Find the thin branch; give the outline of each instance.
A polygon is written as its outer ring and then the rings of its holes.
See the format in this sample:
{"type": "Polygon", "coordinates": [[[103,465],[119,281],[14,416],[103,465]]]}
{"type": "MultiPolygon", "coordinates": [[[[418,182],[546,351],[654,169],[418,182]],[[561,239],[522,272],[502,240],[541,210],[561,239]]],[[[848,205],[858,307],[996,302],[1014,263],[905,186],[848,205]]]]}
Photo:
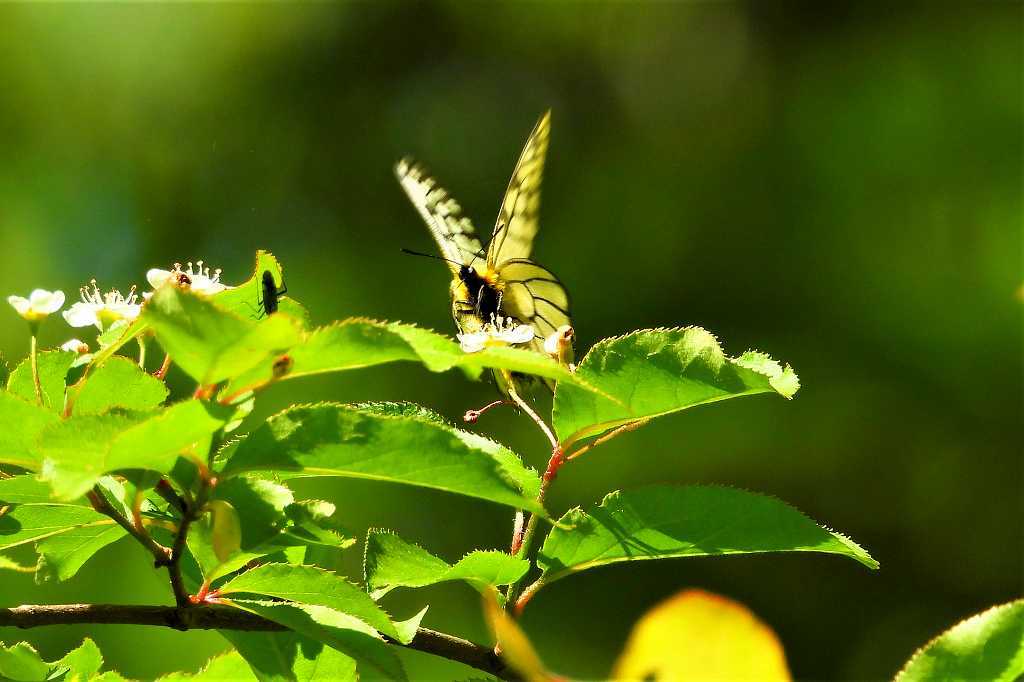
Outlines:
{"type": "Polygon", "coordinates": [[[102,492],[99,486],[95,486],[87,495],[90,502],[96,511],[107,516],[112,519],[153,555],[155,567],[167,565],[170,559],[171,551],[155,541],[143,527],[137,527],[127,518],[111,505],[102,492]]]}
{"type": "Polygon", "coordinates": [[[570,453],[567,457],[568,460],[572,460],[584,454],[588,451],[610,440],[619,435],[633,431],[645,425],[650,421],[650,417],[645,417],[618,427],[587,444],[570,453]]]}
{"type": "Polygon", "coordinates": [[[184,513],[186,506],[185,500],[176,492],[171,484],[165,479],[161,479],[154,488],[158,495],[166,501],[180,513],[184,513]]]}
{"type": "MultiPolygon", "coordinates": [[[[11,626],[24,629],[52,625],[85,624],[122,624],[167,627],[179,630],[201,629],[212,630],[283,631],[287,629],[275,622],[230,606],[214,604],[190,605],[180,607],[166,606],[90,604],[66,604],[62,605],[29,605],[0,609],[0,627],[11,626]]],[[[419,628],[413,640],[406,647],[459,662],[507,680],[518,679],[494,653],[492,648],[479,645],[464,639],[425,628],[419,628]]]]}
{"type": "MultiPolygon", "coordinates": [[[[543,504],[549,487],[557,475],[558,471],[567,460],[556,437],[544,421],[516,392],[514,383],[509,375],[507,391],[511,400],[532,419],[548,439],[552,447],[551,455],[544,473],[536,500],[538,504],[543,504]]],[[[513,535],[512,545],[513,553],[520,558],[528,559],[539,520],[537,513],[531,514],[523,529],[521,514],[517,513],[513,535]]],[[[508,586],[506,593],[506,608],[510,610],[514,608],[521,593],[523,585],[521,578],[508,586]]]]}

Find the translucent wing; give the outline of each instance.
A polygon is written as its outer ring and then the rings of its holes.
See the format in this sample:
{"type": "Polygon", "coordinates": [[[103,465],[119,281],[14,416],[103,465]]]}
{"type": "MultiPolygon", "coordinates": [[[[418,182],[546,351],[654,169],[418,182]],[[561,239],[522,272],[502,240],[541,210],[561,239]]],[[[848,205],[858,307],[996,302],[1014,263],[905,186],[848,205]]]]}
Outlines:
{"type": "Polygon", "coordinates": [[[410,159],[404,158],[395,165],[395,174],[409,198],[422,217],[436,241],[443,257],[449,260],[449,266],[454,274],[458,274],[460,264],[468,264],[484,252],[470,219],[463,216],[461,206],[421,166],[410,159]]]}
{"type": "Polygon", "coordinates": [[[504,284],[502,295],[502,307],[505,314],[525,323],[532,324],[537,335],[536,341],[541,346],[545,338],[562,325],[571,323],[570,319],[568,294],[555,275],[546,269],[527,259],[515,259],[503,262],[498,271],[499,278],[504,284]]]}
{"type": "Polygon", "coordinates": [[[546,112],[537,123],[528,139],[517,164],[504,197],[487,252],[487,266],[495,270],[503,261],[530,257],[533,241],[538,229],[538,217],[542,174],[549,139],[550,121],[550,112],[546,112]]]}

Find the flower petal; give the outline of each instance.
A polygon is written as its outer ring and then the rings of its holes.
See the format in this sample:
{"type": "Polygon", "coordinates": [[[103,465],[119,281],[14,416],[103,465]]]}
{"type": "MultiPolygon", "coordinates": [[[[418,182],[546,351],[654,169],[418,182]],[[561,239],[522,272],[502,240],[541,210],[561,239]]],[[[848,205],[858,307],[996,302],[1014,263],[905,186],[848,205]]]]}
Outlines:
{"type": "Polygon", "coordinates": [[[38,304],[34,304],[37,311],[49,315],[59,310],[65,304],[65,295],[63,291],[57,290],[52,292],[48,292],[48,297],[46,301],[38,304]]]}
{"type": "Polygon", "coordinates": [[[7,301],[16,311],[20,315],[24,316],[29,310],[31,306],[30,301],[23,297],[13,295],[8,297],[7,301]]]}
{"type": "Polygon", "coordinates": [[[482,350],[486,347],[489,336],[486,332],[477,332],[466,334],[458,334],[457,337],[460,343],[461,348],[463,352],[470,353],[478,352],[482,350]]]}
{"type": "Polygon", "coordinates": [[[60,350],[67,352],[73,352],[78,354],[87,353],[89,349],[86,343],[76,338],[72,338],[60,346],[60,350]]]}
{"type": "Polygon", "coordinates": [[[165,270],[154,268],[147,271],[146,276],[147,281],[153,289],[157,289],[172,277],[172,272],[165,270]]]}
{"type": "Polygon", "coordinates": [[[533,327],[530,325],[520,325],[497,336],[498,338],[510,344],[520,344],[529,342],[534,338],[535,334],[533,327]]]}
{"type": "Polygon", "coordinates": [[[98,309],[103,307],[83,302],[76,302],[67,310],[61,313],[69,325],[73,327],[85,327],[94,325],[99,326],[97,315],[98,309]]]}

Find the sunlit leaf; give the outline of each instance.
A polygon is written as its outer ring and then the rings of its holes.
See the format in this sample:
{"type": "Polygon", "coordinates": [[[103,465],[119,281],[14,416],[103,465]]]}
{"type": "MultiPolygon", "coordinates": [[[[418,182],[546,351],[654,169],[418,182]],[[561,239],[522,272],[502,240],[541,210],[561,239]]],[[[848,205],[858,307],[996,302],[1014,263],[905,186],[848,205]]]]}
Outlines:
{"type": "Polygon", "coordinates": [[[873,569],[879,565],[858,545],[848,538],[819,526],[796,509],[773,497],[725,487],[709,486],[657,486],[630,491],[609,493],[600,504],[585,511],[575,508],[566,513],[548,535],[536,560],[543,573],[538,582],[543,585],[586,569],[618,562],[666,558],[788,551],[830,553],[848,556],[873,569]]]}
{"type": "Polygon", "coordinates": [[[155,292],[145,307],[142,316],[152,328],[160,344],[171,356],[176,364],[202,385],[213,384],[241,374],[268,358],[273,359],[300,341],[300,325],[291,318],[280,314],[272,315],[258,322],[241,317],[220,307],[211,300],[170,285],[165,285],[155,292]]]}
{"type": "Polygon", "coordinates": [[[99,414],[115,407],[137,410],[146,410],[157,407],[166,398],[168,391],[164,384],[138,367],[137,363],[123,357],[115,357],[93,370],[86,378],[82,386],[74,397],[73,411],[74,415],[99,414]]]}
{"type": "Polygon", "coordinates": [[[499,604],[498,594],[495,588],[489,588],[485,591],[483,602],[485,618],[494,636],[504,661],[524,682],[554,682],[558,679],[548,671],[525,633],[499,604]]]}
{"type": "Polygon", "coordinates": [[[673,680],[699,682],[714,680],[786,681],[790,679],[783,649],[775,633],[745,607],[731,600],[700,590],[685,590],[651,609],[635,624],[622,654],[616,664],[612,678],[624,680],[673,680]]]}
{"type": "Polygon", "coordinates": [[[944,680],[983,680],[995,682],[1013,682],[1024,676],[1024,599],[993,607],[962,621],[940,635],[917,651],[895,678],[895,682],[928,682],[944,680]]]}
{"type": "Polygon", "coordinates": [[[328,607],[290,602],[280,602],[232,599],[230,603],[236,607],[274,621],[300,634],[328,645],[355,659],[360,679],[376,679],[405,680],[406,676],[401,664],[389,646],[372,627],[356,617],[328,607]]]}
{"type": "Polygon", "coordinates": [[[215,680],[230,681],[237,681],[257,679],[243,656],[237,651],[230,652],[216,656],[208,660],[201,669],[194,673],[176,672],[156,678],[158,682],[183,682],[187,680],[200,680],[211,681],[215,680]]]}
{"type": "Polygon", "coordinates": [[[0,550],[39,540],[81,528],[96,527],[108,527],[114,524],[112,520],[96,512],[89,507],[69,504],[21,504],[8,507],[0,514],[0,550]]]}
{"type": "Polygon", "coordinates": [[[220,634],[232,644],[250,667],[257,679],[267,682],[285,680],[304,682],[319,680],[326,682],[353,682],[357,680],[356,663],[352,658],[316,640],[291,631],[273,632],[254,632],[221,630],[220,634]]]}
{"type": "Polygon", "coordinates": [[[93,679],[103,665],[103,656],[96,644],[90,638],[85,638],[79,646],[52,664],[52,668],[49,679],[54,679],[61,675],[66,682],[83,682],[93,679]]]}
{"type": "Polygon", "coordinates": [[[36,443],[39,433],[47,427],[58,422],[59,418],[57,414],[36,404],[34,398],[26,400],[7,392],[0,392],[0,463],[11,464],[31,470],[38,471],[41,466],[42,460],[36,443]]]}
{"type": "MultiPolygon", "coordinates": [[[[259,319],[265,317],[262,288],[263,272],[270,272],[278,291],[285,285],[284,272],[282,266],[270,252],[257,250],[255,269],[252,276],[245,282],[216,294],[210,298],[220,307],[244,318],[259,319]]],[[[305,325],[308,316],[306,310],[289,296],[285,295],[278,298],[278,311],[305,325]]]]}
{"type": "Polygon", "coordinates": [[[448,491],[535,511],[543,511],[530,494],[539,484],[535,473],[527,469],[503,447],[489,440],[426,419],[385,416],[338,404],[321,404],[310,406],[296,406],[273,417],[238,443],[222,470],[223,475],[234,475],[248,471],[267,470],[308,475],[330,475],[395,482],[448,491]]]}
{"type": "Polygon", "coordinates": [[[43,660],[32,646],[26,642],[20,642],[9,647],[0,644],[0,677],[20,682],[30,682],[38,680],[45,680],[49,673],[51,666],[43,660]]]}
{"type": "Polygon", "coordinates": [[[164,473],[171,472],[179,455],[204,442],[223,426],[229,414],[229,409],[195,400],[188,400],[156,412],[146,413],[92,415],[71,418],[49,426],[39,437],[39,448],[43,458],[43,477],[50,482],[58,498],[71,499],[85,494],[104,474],[124,469],[142,469],[164,473]]]}
{"type": "Polygon", "coordinates": [[[136,338],[148,330],[148,323],[140,317],[129,324],[119,324],[113,325],[99,335],[97,340],[101,347],[99,351],[93,354],[90,365],[94,368],[102,365],[127,343],[136,338]]]}
{"type": "Polygon", "coordinates": [[[499,551],[472,551],[452,566],[418,546],[403,540],[393,533],[372,528],[367,534],[364,565],[366,585],[372,591],[374,598],[379,598],[396,587],[422,587],[446,581],[463,580],[482,591],[489,586],[510,584],[524,575],[529,568],[529,562],[499,551]]]}
{"type": "MultiPolygon", "coordinates": [[[[65,382],[68,371],[76,357],[74,353],[62,351],[42,351],[37,354],[37,361],[43,405],[53,411],[60,412],[64,406],[65,382]]],[[[26,357],[9,376],[7,386],[8,392],[21,398],[30,403],[37,403],[30,359],[26,357]]]]}
{"type": "Polygon", "coordinates": [[[41,582],[53,580],[62,581],[73,577],[83,565],[104,547],[126,536],[127,532],[119,525],[113,523],[105,525],[84,525],[46,538],[36,543],[36,550],[39,555],[39,559],[36,572],[36,581],[41,582]]]}
{"type": "Polygon", "coordinates": [[[26,642],[22,642],[6,647],[0,643],[0,678],[17,682],[30,682],[55,679],[63,679],[69,682],[90,680],[94,679],[103,663],[103,658],[98,648],[92,640],[85,638],[81,645],[53,663],[44,661],[31,645],[26,642]]]}
{"type": "Polygon", "coordinates": [[[470,377],[479,377],[484,369],[504,369],[579,384],[582,390],[592,390],[578,377],[546,355],[519,348],[489,348],[477,353],[465,353],[453,339],[430,330],[399,322],[383,322],[360,318],[353,318],[313,330],[305,335],[303,341],[289,350],[287,371],[282,373],[273,366],[277,358],[270,358],[232,381],[224,393],[232,394],[266,383],[278,372],[282,380],[324,373],[363,368],[398,361],[417,361],[431,371],[442,372],[461,367],[470,377]]]}
{"type": "Polygon", "coordinates": [[[791,399],[800,386],[791,368],[783,367],[763,354],[751,351],[737,358],[727,358],[715,337],[697,326],[687,328],[644,330],[598,342],[591,348],[575,372],[576,377],[615,400],[568,383],[560,383],[556,392],[553,417],[555,429],[564,447],[586,438],[597,436],[609,430],[706,403],[752,394],[774,392],[791,399]]]}
{"type": "Polygon", "coordinates": [[[301,604],[323,606],[356,617],[376,630],[396,639],[402,637],[388,616],[361,588],[332,572],[312,566],[295,566],[284,564],[264,564],[233,578],[220,587],[220,594],[226,596],[241,593],[283,599],[301,604]]]}

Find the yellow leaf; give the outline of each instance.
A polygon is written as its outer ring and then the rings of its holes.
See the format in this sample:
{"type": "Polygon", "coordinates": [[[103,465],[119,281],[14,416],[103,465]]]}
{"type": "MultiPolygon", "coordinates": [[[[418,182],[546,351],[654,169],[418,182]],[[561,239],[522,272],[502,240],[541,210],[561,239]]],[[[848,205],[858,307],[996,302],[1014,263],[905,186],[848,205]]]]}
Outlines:
{"type": "Polygon", "coordinates": [[[775,632],[741,604],[703,590],[689,589],[679,593],[651,609],[635,624],[624,651],[615,666],[613,677],[617,679],[640,680],[791,680],[783,650],[775,632]]]}
{"type": "Polygon", "coordinates": [[[526,635],[517,624],[499,605],[497,591],[491,587],[484,595],[484,605],[485,617],[497,641],[497,648],[504,661],[526,682],[550,682],[559,679],[548,672],[526,635]]]}
{"type": "Polygon", "coordinates": [[[207,504],[212,516],[212,543],[214,552],[219,562],[224,562],[240,549],[241,541],[241,529],[238,514],[231,504],[223,500],[215,500],[207,504]]]}

